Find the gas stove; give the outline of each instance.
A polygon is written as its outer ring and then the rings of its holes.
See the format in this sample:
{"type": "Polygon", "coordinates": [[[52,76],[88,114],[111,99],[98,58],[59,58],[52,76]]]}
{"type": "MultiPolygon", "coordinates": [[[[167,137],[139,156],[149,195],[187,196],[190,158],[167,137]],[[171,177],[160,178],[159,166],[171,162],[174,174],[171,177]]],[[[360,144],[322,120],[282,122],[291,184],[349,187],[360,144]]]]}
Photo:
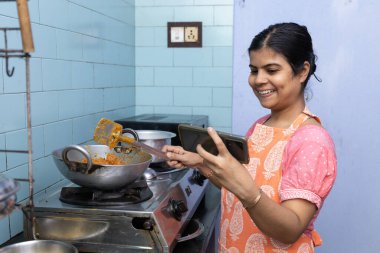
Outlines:
{"type": "Polygon", "coordinates": [[[145,175],[121,192],[101,192],[96,190],[70,185],[54,192],[43,200],[35,203],[33,209],[25,208],[24,223],[24,236],[28,239],[48,239],[65,241],[77,247],[80,252],[100,252],[104,253],[113,252],[172,252],[180,238],[182,233],[191,219],[205,193],[205,189],[209,183],[197,170],[189,168],[188,169],[157,172],[149,176],[145,175]]]}

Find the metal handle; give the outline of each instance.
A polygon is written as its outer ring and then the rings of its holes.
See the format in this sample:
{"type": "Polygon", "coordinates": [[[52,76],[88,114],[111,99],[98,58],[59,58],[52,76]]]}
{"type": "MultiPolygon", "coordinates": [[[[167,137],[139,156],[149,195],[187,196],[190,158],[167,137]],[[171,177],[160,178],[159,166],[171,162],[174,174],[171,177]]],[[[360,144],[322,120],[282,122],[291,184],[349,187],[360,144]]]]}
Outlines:
{"type": "Polygon", "coordinates": [[[134,130],[130,128],[126,128],[122,130],[122,134],[128,133],[132,134],[135,140],[138,141],[140,140],[138,133],[134,130]]]}
{"type": "Polygon", "coordinates": [[[12,150],[0,149],[0,152],[15,153],[26,153],[26,154],[30,152],[27,150],[12,150]]]}
{"type": "Polygon", "coordinates": [[[68,152],[72,150],[74,150],[78,151],[84,155],[87,160],[87,169],[85,173],[86,174],[92,167],[93,166],[91,157],[89,153],[86,149],[81,146],[77,145],[71,145],[63,149],[62,154],[62,158],[65,164],[70,168],[71,166],[71,162],[68,158],[68,152]]]}
{"type": "Polygon", "coordinates": [[[20,27],[21,31],[21,35],[23,47],[23,51],[26,53],[30,53],[35,51],[34,46],[32,35],[30,19],[28,7],[27,0],[16,0],[20,27]]]}
{"type": "Polygon", "coordinates": [[[39,234],[40,233],[36,232],[36,217],[32,217],[32,236],[33,240],[38,240],[39,238],[39,234]]]}
{"type": "Polygon", "coordinates": [[[193,233],[186,236],[180,237],[177,238],[177,242],[182,242],[190,240],[195,238],[201,235],[204,231],[204,226],[199,220],[195,219],[191,220],[196,223],[198,227],[198,229],[193,233]]]}

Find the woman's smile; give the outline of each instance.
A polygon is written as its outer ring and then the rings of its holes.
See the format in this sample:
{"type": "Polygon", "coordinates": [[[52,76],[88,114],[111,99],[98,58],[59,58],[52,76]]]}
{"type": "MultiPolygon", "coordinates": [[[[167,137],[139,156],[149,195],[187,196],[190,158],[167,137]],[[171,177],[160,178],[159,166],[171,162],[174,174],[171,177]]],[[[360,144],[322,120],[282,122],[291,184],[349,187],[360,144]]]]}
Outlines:
{"type": "Polygon", "coordinates": [[[264,90],[257,90],[257,93],[262,97],[268,97],[272,95],[273,92],[274,94],[275,90],[273,89],[268,89],[264,90]]]}

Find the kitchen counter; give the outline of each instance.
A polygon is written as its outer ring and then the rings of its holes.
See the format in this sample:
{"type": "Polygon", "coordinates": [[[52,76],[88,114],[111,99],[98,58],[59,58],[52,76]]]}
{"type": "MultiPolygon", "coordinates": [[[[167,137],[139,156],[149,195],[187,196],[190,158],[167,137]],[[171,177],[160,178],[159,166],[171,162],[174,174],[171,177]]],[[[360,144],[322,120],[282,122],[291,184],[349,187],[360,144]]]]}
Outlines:
{"type": "MultiPolygon", "coordinates": [[[[188,241],[177,243],[173,253],[191,253],[195,252],[200,253],[212,253],[216,252],[217,232],[216,228],[217,228],[219,224],[220,210],[220,190],[211,184],[208,184],[204,197],[199,205],[200,205],[192,218],[197,219],[204,225],[205,231],[198,237],[188,241]]],[[[12,244],[24,241],[23,233],[20,233],[12,238],[8,241],[1,245],[0,248],[12,244]]]]}

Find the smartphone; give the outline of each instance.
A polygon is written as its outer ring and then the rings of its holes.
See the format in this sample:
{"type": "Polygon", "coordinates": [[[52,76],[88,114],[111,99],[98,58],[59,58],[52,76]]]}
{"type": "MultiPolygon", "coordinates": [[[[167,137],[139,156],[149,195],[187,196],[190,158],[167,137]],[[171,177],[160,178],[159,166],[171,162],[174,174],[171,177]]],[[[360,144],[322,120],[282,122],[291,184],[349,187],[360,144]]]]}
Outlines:
{"type": "MultiPolygon", "coordinates": [[[[207,129],[200,127],[187,124],[178,124],[178,132],[183,148],[188,151],[196,152],[196,145],[201,144],[204,149],[210,153],[217,155],[218,151],[214,142],[207,132],[207,129]]],[[[249,157],[247,141],[243,136],[236,135],[223,132],[217,131],[218,134],[233,157],[237,159],[241,163],[245,164],[249,163],[249,157]]]]}

